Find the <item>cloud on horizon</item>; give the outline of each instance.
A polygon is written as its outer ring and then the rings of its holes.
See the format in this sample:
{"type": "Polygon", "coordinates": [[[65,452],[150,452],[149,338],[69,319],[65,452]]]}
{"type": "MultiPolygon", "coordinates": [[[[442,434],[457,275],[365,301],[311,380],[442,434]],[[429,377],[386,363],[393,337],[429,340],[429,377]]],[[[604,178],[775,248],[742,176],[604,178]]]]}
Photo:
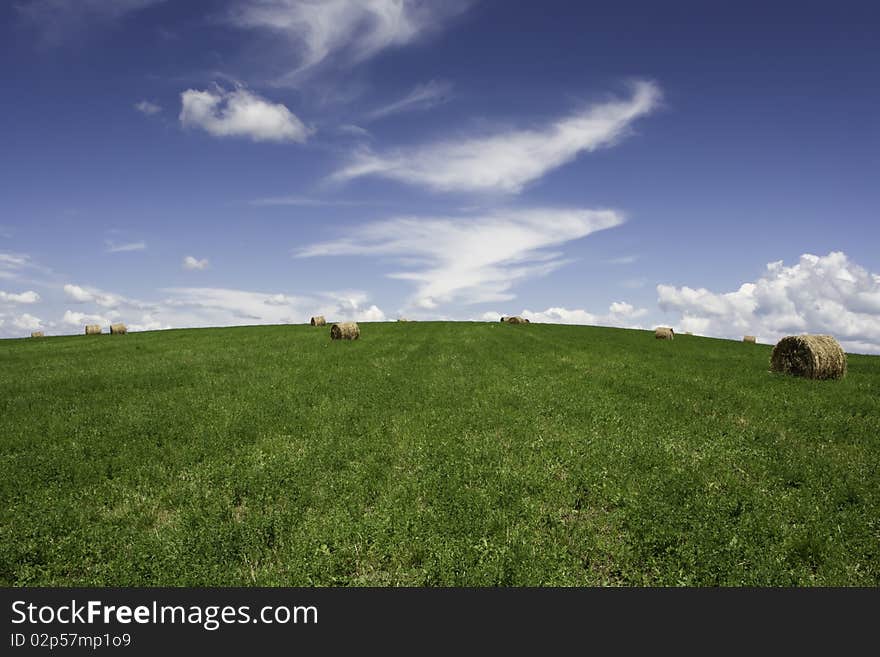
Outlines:
{"type": "Polygon", "coordinates": [[[880,354],[880,274],[872,273],[848,259],[845,253],[837,251],[824,256],[803,254],[796,265],[785,266],[782,260],[768,264],[764,273],[757,281],[744,283],[735,292],[717,293],[704,288],[678,287],[662,284],[657,286],[658,304],[661,310],[678,313],[677,329],[704,335],[737,339],[747,334],[756,335],[759,342],[775,343],[784,335],[806,333],[825,333],[833,335],[848,350],[880,354]]]}

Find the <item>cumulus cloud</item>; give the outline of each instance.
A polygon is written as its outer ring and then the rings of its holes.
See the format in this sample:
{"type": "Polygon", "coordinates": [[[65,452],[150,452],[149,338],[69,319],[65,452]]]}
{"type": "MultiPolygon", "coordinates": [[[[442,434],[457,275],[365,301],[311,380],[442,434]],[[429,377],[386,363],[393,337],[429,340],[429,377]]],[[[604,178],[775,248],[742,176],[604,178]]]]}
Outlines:
{"type": "Polygon", "coordinates": [[[402,46],[416,41],[431,30],[439,28],[445,20],[464,9],[470,3],[460,0],[428,3],[418,0],[251,0],[239,4],[230,16],[230,21],[239,27],[267,29],[287,37],[298,55],[298,64],[278,81],[295,85],[308,76],[319,64],[336,59],[354,62],[364,61],[388,48],[402,46]]]}
{"type": "Polygon", "coordinates": [[[39,329],[44,324],[39,318],[24,312],[23,314],[19,315],[13,317],[10,322],[12,326],[23,331],[31,331],[39,329]]]}
{"type": "Polygon", "coordinates": [[[633,121],[657,108],[660,98],[660,90],[653,82],[640,81],[633,84],[631,98],[597,104],[545,126],[533,129],[510,131],[458,140],[449,140],[383,153],[375,153],[367,148],[362,148],[353,154],[349,163],[332,175],[331,180],[344,181],[364,176],[378,176],[439,191],[489,192],[518,193],[529,183],[576,158],[581,152],[588,152],[612,145],[627,133],[633,121]]]}
{"type": "Polygon", "coordinates": [[[605,314],[594,314],[582,309],[568,309],[564,307],[552,307],[542,311],[523,310],[521,316],[535,323],[576,324],[608,326],[632,328],[643,328],[633,321],[646,315],[649,311],[644,308],[637,308],[626,302],[613,302],[605,314]]]}
{"type": "Polygon", "coordinates": [[[98,324],[104,326],[113,322],[113,316],[80,312],[76,311],[66,310],[61,320],[63,324],[72,327],[81,327],[87,324],[98,324]]]}
{"type": "Polygon", "coordinates": [[[21,304],[30,304],[37,303],[40,299],[40,295],[36,292],[31,290],[20,293],[8,293],[0,290],[0,302],[16,303],[21,304]]]}
{"type": "Polygon", "coordinates": [[[368,296],[361,292],[327,292],[316,295],[304,296],[218,288],[169,288],[164,291],[167,296],[151,316],[175,326],[221,326],[247,324],[303,323],[316,313],[346,320],[363,321],[383,321],[386,315],[376,305],[367,305],[368,296]]]}
{"type": "Polygon", "coordinates": [[[113,307],[119,305],[121,299],[115,295],[103,292],[94,288],[84,288],[80,286],[72,284],[64,284],[63,289],[67,297],[77,303],[93,303],[105,307],[113,307]]]}
{"type": "Polygon", "coordinates": [[[134,108],[140,112],[148,116],[161,112],[162,108],[160,105],[151,102],[146,100],[142,100],[134,105],[134,108]]]}
{"type": "Polygon", "coordinates": [[[450,99],[453,84],[449,82],[432,80],[427,83],[418,85],[402,98],[378,108],[367,114],[366,118],[372,121],[384,118],[399,113],[417,110],[426,110],[450,99]]]}
{"type": "Polygon", "coordinates": [[[305,142],[311,132],[285,105],[268,101],[243,88],[228,91],[219,88],[205,91],[189,89],[181,93],[182,108],[179,117],[182,126],[200,128],[217,137],[247,137],[254,141],[305,142]]]}
{"type": "Polygon", "coordinates": [[[202,270],[206,269],[209,265],[208,259],[198,259],[193,256],[187,255],[183,260],[182,265],[184,269],[191,270],[202,270]]]}
{"type": "Polygon", "coordinates": [[[509,291],[517,282],[551,272],[567,262],[557,253],[543,250],[584,237],[596,231],[617,226],[625,219],[613,210],[556,209],[515,210],[482,216],[425,218],[403,217],[367,224],[341,239],[311,245],[295,252],[296,257],[360,255],[394,258],[407,267],[404,271],[390,272],[389,277],[413,282],[418,288],[410,303],[416,308],[431,309],[448,302],[478,303],[508,300],[515,296],[509,291]]]}
{"type": "Polygon", "coordinates": [[[880,275],[870,272],[853,262],[842,252],[832,252],[824,256],[805,254],[793,266],[785,266],[783,261],[769,263],[764,273],[757,281],[744,283],[734,292],[716,293],[704,288],[677,287],[663,284],[657,286],[658,302],[661,310],[680,313],[679,330],[720,337],[740,338],[745,334],[756,335],[760,342],[774,343],[786,334],[813,333],[828,333],[838,338],[846,349],[880,354],[880,275]]]}

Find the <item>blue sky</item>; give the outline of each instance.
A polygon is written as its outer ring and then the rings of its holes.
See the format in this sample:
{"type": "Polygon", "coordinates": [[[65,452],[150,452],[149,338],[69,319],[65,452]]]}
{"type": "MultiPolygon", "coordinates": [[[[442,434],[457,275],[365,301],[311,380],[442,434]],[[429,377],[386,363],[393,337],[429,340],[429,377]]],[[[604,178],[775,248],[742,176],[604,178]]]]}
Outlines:
{"type": "Polygon", "coordinates": [[[851,351],[880,354],[880,239],[878,167],[880,80],[877,3],[618,2],[612,7],[580,2],[277,0],[186,2],[178,0],[20,0],[0,5],[0,75],[0,337],[79,333],[84,323],[124,321],[134,330],[192,326],[303,322],[313,314],[364,321],[396,318],[486,320],[517,313],[541,321],[650,328],[662,324],[693,333],[738,339],[749,333],[768,343],[793,332],[832,333],[851,351]]]}

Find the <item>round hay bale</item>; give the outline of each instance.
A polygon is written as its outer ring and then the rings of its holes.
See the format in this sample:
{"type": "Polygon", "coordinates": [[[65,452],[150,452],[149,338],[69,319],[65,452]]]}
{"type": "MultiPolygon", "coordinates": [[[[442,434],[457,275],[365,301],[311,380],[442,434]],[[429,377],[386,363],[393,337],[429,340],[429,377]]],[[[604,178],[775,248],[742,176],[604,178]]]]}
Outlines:
{"type": "Polygon", "coordinates": [[[312,316],[310,322],[311,326],[322,326],[326,325],[326,321],[324,316],[312,316]]]}
{"type": "Polygon", "coordinates": [[[751,335],[748,335],[744,336],[743,341],[745,343],[749,343],[756,344],[756,337],[751,335]]]}
{"type": "Polygon", "coordinates": [[[670,340],[674,339],[674,330],[670,327],[657,327],[655,330],[655,338],[657,339],[670,340]]]}
{"type": "Polygon", "coordinates": [[[513,316],[505,318],[504,322],[511,324],[523,324],[528,323],[528,320],[518,316],[513,316]]]}
{"type": "Polygon", "coordinates": [[[127,333],[127,329],[126,325],[121,323],[115,324],[110,324],[110,331],[111,335],[123,335],[127,333]]]}
{"type": "Polygon", "coordinates": [[[770,371],[783,373],[813,379],[838,379],[846,376],[847,360],[845,352],[835,338],[829,335],[800,335],[783,337],[773,349],[770,360],[770,371]]]}
{"type": "Polygon", "coordinates": [[[98,335],[102,333],[101,326],[96,324],[85,325],[85,335],[98,335]]]}
{"type": "Polygon", "coordinates": [[[336,340],[344,339],[347,340],[355,340],[359,338],[360,333],[358,324],[354,322],[344,322],[331,325],[331,339],[336,340]]]}
{"type": "Polygon", "coordinates": [[[44,333],[41,331],[35,331],[31,333],[31,338],[39,338],[44,337],[44,333]]]}

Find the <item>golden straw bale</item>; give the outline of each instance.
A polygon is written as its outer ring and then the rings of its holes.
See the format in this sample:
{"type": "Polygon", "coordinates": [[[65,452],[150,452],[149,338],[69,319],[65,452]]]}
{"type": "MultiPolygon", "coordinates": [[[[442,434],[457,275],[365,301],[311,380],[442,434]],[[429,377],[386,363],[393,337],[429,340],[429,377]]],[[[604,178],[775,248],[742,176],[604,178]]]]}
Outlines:
{"type": "Polygon", "coordinates": [[[845,352],[835,338],[829,335],[800,335],[783,337],[773,349],[770,360],[770,371],[783,373],[813,379],[838,379],[846,376],[847,360],[845,352]]]}
{"type": "Polygon", "coordinates": [[[670,340],[674,339],[674,330],[670,327],[657,327],[655,330],[655,338],[657,339],[670,340]]]}
{"type": "Polygon", "coordinates": [[[355,340],[359,338],[360,334],[358,324],[354,322],[344,322],[340,323],[334,324],[331,327],[331,339],[336,340],[344,339],[347,340],[355,340]]]}

